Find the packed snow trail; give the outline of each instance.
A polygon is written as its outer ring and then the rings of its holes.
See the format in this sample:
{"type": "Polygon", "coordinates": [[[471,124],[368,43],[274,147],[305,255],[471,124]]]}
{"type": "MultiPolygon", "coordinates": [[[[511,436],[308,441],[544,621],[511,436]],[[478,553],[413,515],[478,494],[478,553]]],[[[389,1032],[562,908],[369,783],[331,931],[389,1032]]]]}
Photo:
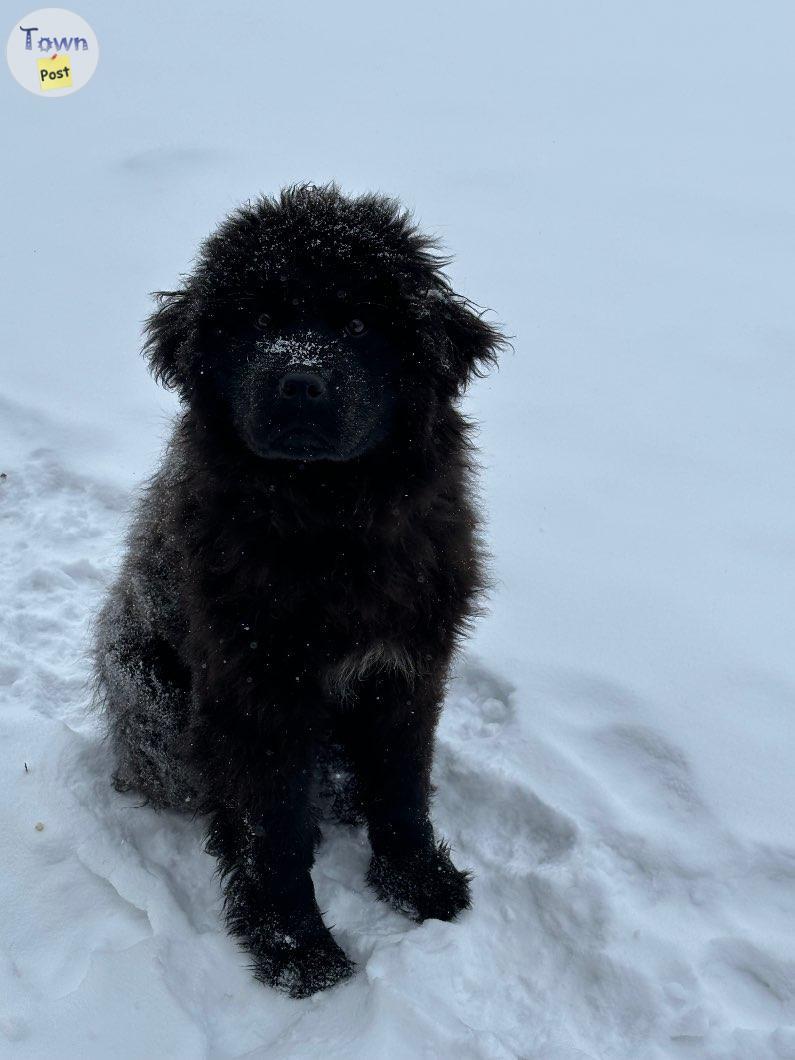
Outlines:
{"type": "Polygon", "coordinates": [[[795,970],[791,948],[795,863],[794,852],[737,840],[717,822],[692,775],[686,752],[660,731],[632,722],[632,692],[579,675],[539,674],[537,687],[517,691],[485,665],[466,657],[457,668],[440,731],[435,816],[460,861],[474,870],[474,908],[455,924],[429,922],[419,928],[376,901],[364,883],[369,847],[360,831],[329,825],[314,874],[321,907],[360,971],[352,982],[306,1002],[292,1002],[254,983],[220,919],[218,884],[197,822],[171,813],[158,814],[110,787],[111,764],[97,718],[88,711],[88,623],[117,560],[131,497],[113,486],[68,470],[57,456],[58,429],[45,419],[8,406],[21,436],[56,443],[20,449],[0,480],[3,661],[0,669],[4,872],[0,881],[0,1055],[19,1057],[418,1057],[534,1057],[795,1056],[795,970]],[[565,713],[565,742],[533,723],[536,698],[565,713]],[[516,720],[520,698],[528,725],[516,720]]]}

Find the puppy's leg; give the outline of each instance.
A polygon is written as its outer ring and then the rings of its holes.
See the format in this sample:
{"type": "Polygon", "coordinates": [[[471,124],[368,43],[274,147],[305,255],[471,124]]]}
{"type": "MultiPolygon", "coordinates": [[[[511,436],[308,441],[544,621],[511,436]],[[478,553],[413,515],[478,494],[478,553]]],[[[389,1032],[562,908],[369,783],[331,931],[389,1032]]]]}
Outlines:
{"type": "Polygon", "coordinates": [[[363,810],[357,775],[342,743],[332,737],[320,750],[316,781],[316,799],[322,815],[329,818],[342,825],[354,826],[365,823],[365,816],[363,810]]]}
{"type": "Polygon", "coordinates": [[[361,786],[373,854],[367,879],[381,898],[419,922],[431,918],[450,920],[470,905],[469,874],[455,867],[446,844],[435,839],[430,817],[431,773],[435,730],[439,712],[439,696],[430,692],[416,694],[396,680],[373,679],[363,683],[358,706],[347,715],[345,731],[347,749],[355,764],[361,786]]]}
{"type": "Polygon", "coordinates": [[[157,808],[194,809],[197,800],[196,779],[190,766],[190,674],[169,645],[152,633],[143,620],[119,593],[114,593],[100,616],[95,656],[97,698],[102,704],[116,760],[113,782],[118,791],[136,790],[157,808]]]}
{"type": "Polygon", "coordinates": [[[252,956],[254,974],[262,981],[298,998],[308,996],[349,976],[354,968],[326,927],[317,906],[310,871],[314,857],[314,824],[310,810],[311,747],[303,734],[265,733],[259,725],[242,726],[239,717],[234,732],[216,723],[204,726],[197,751],[206,764],[205,773],[210,788],[208,850],[218,858],[225,896],[225,910],[229,927],[252,956]]]}

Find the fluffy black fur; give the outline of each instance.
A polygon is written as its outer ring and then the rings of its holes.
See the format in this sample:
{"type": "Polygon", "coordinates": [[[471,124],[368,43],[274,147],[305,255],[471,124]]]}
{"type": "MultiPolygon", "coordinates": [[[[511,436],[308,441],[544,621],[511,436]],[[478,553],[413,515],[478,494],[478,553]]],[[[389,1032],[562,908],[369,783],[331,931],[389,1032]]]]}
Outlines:
{"type": "Polygon", "coordinates": [[[116,787],[141,793],[156,807],[183,807],[207,816],[208,848],[220,861],[229,926],[250,953],[257,977],[298,997],[348,977],[353,967],[321,920],[310,875],[318,832],[315,822],[319,764],[328,764],[321,787],[340,816],[365,819],[373,851],[369,880],[379,896],[414,918],[452,918],[469,904],[468,879],[434,835],[429,813],[434,735],[452,653],[477,608],[485,580],[472,495],[470,429],[455,404],[470,378],[491,364],[503,342],[500,333],[451,290],[435,247],[393,200],[377,195],[345,198],[336,187],[299,186],[240,208],[206,241],[180,290],[163,293],[148,326],[146,352],[156,379],[179,392],[184,406],[164,460],[140,504],[121,573],[98,618],[96,652],[97,683],[117,758],[116,787]]]}

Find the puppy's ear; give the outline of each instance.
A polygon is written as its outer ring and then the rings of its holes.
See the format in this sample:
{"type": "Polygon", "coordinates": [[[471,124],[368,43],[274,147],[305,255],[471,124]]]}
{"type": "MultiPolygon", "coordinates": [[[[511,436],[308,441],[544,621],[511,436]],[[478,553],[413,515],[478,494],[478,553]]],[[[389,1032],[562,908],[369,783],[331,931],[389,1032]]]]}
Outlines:
{"type": "Polygon", "coordinates": [[[192,299],[188,291],[181,290],[169,292],[165,291],[155,292],[157,307],[145,324],[146,337],[143,350],[154,378],[167,389],[173,389],[184,383],[180,352],[193,327],[192,299]]]}
{"type": "Polygon", "coordinates": [[[486,321],[469,301],[451,293],[436,298],[442,325],[446,340],[445,361],[460,394],[473,378],[484,376],[490,368],[497,365],[499,352],[509,344],[508,340],[496,326],[486,321]]]}

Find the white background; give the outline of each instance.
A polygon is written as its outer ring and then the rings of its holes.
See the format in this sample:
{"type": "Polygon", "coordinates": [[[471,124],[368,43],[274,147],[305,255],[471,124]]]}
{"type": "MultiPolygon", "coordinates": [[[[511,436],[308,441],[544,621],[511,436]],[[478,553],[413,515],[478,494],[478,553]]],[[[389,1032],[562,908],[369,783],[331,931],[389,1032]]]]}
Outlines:
{"type": "Polygon", "coordinates": [[[0,1055],[27,1057],[689,1057],[795,1057],[793,755],[795,507],[793,496],[795,150],[791,4],[408,3],[386,7],[371,3],[83,4],[80,9],[102,42],[102,64],[85,90],[49,105],[0,78],[4,148],[0,432],[5,480],[0,483],[0,788],[0,1055]],[[437,817],[463,862],[476,869],[475,908],[460,924],[413,927],[364,892],[365,848],[357,835],[332,834],[316,870],[317,893],[361,974],[318,1000],[297,1004],[255,985],[217,919],[217,889],[195,825],[156,815],[108,791],[109,764],[85,705],[87,619],[117,561],[133,487],[153,471],[174,403],[149,380],[137,352],[150,290],[173,285],[200,240],[239,200],[294,180],[335,179],[351,192],[375,188],[398,194],[457,256],[451,274],[459,290],[493,309],[515,340],[498,373],[473,388],[467,406],[482,425],[483,489],[499,588],[462,664],[440,735],[437,817]]]}

